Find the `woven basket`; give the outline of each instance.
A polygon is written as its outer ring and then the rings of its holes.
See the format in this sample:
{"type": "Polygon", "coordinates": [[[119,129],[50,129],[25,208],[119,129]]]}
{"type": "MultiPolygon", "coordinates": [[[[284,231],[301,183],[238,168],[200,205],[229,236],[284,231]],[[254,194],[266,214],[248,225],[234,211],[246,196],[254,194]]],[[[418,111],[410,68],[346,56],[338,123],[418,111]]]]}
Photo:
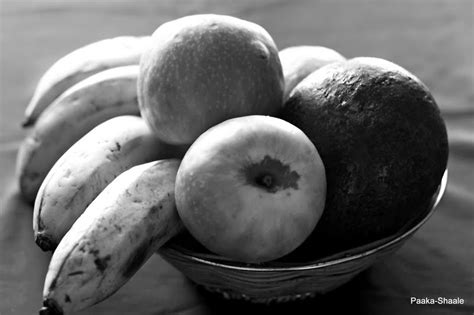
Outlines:
{"type": "Polygon", "coordinates": [[[188,242],[178,241],[171,241],[159,251],[160,255],[194,282],[212,292],[217,292],[227,299],[245,300],[256,303],[268,303],[292,301],[314,296],[328,292],[344,284],[379,260],[395,252],[424,224],[433,212],[443,195],[446,188],[448,175],[446,171],[440,184],[425,211],[396,234],[381,240],[314,261],[303,263],[295,263],[275,261],[264,265],[256,265],[240,263],[212,254],[205,250],[198,250],[188,242]]]}

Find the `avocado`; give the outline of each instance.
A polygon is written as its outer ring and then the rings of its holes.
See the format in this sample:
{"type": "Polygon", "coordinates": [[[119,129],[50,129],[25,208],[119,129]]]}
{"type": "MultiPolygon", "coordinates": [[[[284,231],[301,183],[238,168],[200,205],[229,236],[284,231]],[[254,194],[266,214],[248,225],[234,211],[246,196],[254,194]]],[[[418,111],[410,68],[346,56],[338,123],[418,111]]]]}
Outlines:
{"type": "Polygon", "coordinates": [[[415,76],[398,65],[383,59],[367,57],[359,57],[323,66],[311,74],[293,89],[279,116],[302,130],[315,145],[325,166],[327,181],[327,192],[325,208],[322,217],[310,237],[294,252],[295,257],[314,258],[332,254],[366,244],[397,233],[407,222],[418,216],[437,189],[447,165],[448,153],[448,144],[446,128],[438,107],[428,88],[415,76]]]}

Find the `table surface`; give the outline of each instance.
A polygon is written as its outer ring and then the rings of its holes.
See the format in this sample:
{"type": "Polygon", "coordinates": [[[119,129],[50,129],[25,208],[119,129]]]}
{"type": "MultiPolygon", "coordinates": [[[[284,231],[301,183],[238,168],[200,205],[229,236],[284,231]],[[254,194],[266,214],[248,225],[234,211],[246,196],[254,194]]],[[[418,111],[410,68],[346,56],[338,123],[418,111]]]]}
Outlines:
{"type": "Polygon", "coordinates": [[[372,56],[388,59],[410,70],[429,86],[440,107],[448,129],[450,147],[448,188],[433,217],[396,254],[365,271],[348,284],[318,299],[270,307],[264,307],[220,300],[198,289],[175,269],[156,255],[114,296],[80,314],[221,314],[253,312],[273,314],[337,313],[366,314],[435,314],[474,313],[474,250],[474,178],[473,1],[352,1],[348,0],[326,1],[233,0],[165,1],[139,0],[79,1],[37,0],[33,1],[3,0],[0,4],[1,19],[0,119],[0,314],[35,314],[40,306],[42,287],[50,255],[39,250],[34,243],[31,224],[32,208],[19,198],[14,171],[16,151],[26,132],[19,127],[27,103],[40,76],[55,60],[72,50],[93,41],[115,36],[151,34],[162,22],[189,14],[212,12],[233,15],[259,23],[269,31],[280,49],[292,45],[319,45],[333,48],[347,57],[372,56]],[[410,305],[410,297],[425,298],[463,298],[466,304],[457,306],[439,305],[410,305]]]}

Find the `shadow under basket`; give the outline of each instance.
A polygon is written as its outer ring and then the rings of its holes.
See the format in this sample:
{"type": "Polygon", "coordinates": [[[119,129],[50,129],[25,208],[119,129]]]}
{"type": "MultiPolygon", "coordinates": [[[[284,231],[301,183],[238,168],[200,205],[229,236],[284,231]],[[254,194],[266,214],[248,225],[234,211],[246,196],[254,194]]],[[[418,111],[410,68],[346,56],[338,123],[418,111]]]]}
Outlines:
{"type": "Polygon", "coordinates": [[[444,194],[447,184],[448,172],[446,170],[439,186],[429,203],[419,217],[412,221],[394,235],[374,242],[319,259],[307,262],[286,262],[277,260],[263,264],[247,264],[235,261],[213,254],[191,242],[177,238],[167,243],[159,252],[161,256],[194,282],[209,291],[220,294],[227,299],[243,300],[255,303],[277,303],[304,299],[326,293],[346,283],[379,260],[394,253],[428,220],[444,194]]]}

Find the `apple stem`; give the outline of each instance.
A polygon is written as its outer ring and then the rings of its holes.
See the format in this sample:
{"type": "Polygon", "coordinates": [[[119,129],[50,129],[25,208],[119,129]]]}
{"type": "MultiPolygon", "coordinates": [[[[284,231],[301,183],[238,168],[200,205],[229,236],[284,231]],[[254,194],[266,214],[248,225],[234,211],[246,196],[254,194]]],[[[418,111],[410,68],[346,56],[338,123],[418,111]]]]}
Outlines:
{"type": "Polygon", "coordinates": [[[256,182],[260,185],[268,189],[272,189],[274,186],[274,179],[272,175],[266,174],[257,178],[256,182]]]}
{"type": "Polygon", "coordinates": [[[273,184],[273,177],[269,175],[265,175],[262,179],[263,184],[268,188],[271,188],[273,184]]]}

